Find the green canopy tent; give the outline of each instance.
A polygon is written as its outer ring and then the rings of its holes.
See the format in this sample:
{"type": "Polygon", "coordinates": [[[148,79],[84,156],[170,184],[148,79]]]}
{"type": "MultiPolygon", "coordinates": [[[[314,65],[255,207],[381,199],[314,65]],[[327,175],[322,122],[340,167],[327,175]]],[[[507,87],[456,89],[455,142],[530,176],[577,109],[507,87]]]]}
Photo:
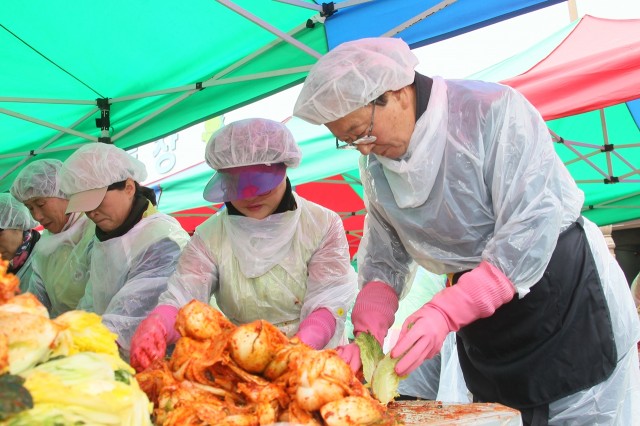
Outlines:
{"type": "Polygon", "coordinates": [[[583,214],[599,225],[614,224],[640,218],[640,19],[616,20],[598,18],[587,15],[527,50],[470,77],[481,80],[498,81],[516,88],[527,97],[547,121],[558,154],[585,195],[583,214]]]}
{"type": "Polygon", "coordinates": [[[396,0],[351,0],[319,4],[309,0],[194,0],[187,2],[156,0],[89,2],[82,0],[35,0],[27,2],[4,2],[0,19],[0,41],[3,66],[0,81],[0,191],[6,191],[20,168],[34,158],[65,158],[80,144],[99,141],[110,142],[127,149],[158,139],[301,82],[316,59],[338,42],[364,36],[384,35],[402,37],[413,46],[430,43],[514,16],[558,3],[563,0],[496,0],[492,2],[478,2],[474,0],[403,0],[401,8],[396,0]]]}

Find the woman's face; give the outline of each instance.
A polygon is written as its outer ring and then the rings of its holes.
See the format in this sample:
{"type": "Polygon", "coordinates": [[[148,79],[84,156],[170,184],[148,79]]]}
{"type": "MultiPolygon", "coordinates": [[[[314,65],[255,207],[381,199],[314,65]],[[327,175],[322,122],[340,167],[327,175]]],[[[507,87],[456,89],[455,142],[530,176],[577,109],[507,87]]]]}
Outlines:
{"type": "Polygon", "coordinates": [[[236,209],[246,216],[249,217],[260,220],[265,218],[272,214],[275,211],[282,200],[286,189],[286,178],[284,178],[281,183],[270,191],[251,198],[233,201],[230,202],[236,209]]]}
{"type": "Polygon", "coordinates": [[[14,257],[16,252],[22,243],[23,239],[23,231],[18,229],[2,229],[0,232],[0,254],[3,260],[11,261],[14,257]]]}
{"type": "Polygon", "coordinates": [[[61,232],[65,225],[69,216],[65,212],[68,204],[68,200],[54,197],[34,197],[24,202],[25,205],[29,210],[33,218],[41,224],[45,229],[54,234],[61,232]]]}
{"type": "Polygon", "coordinates": [[[397,159],[406,153],[415,125],[415,101],[412,95],[412,89],[410,86],[399,90],[387,93],[387,105],[376,104],[372,128],[372,111],[373,105],[369,104],[350,113],[338,120],[325,124],[332,134],[342,141],[352,141],[367,135],[369,129],[371,126],[371,135],[376,137],[376,141],[370,144],[355,146],[361,154],[366,155],[371,153],[393,159],[397,159]]]}
{"type": "Polygon", "coordinates": [[[133,206],[133,200],[135,193],[135,184],[133,180],[128,178],[124,189],[115,189],[107,191],[104,198],[99,206],[95,209],[85,213],[103,232],[110,232],[122,225],[127,218],[133,206]]]}

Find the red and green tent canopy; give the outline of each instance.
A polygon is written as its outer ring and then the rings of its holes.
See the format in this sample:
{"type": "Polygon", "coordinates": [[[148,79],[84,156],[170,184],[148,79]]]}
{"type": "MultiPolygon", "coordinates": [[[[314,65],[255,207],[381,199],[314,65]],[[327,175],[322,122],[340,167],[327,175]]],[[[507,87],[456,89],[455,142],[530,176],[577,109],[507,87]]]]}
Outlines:
{"type": "Polygon", "coordinates": [[[559,155],[585,195],[583,214],[599,225],[613,224],[640,218],[640,19],[620,20],[604,19],[587,15],[529,49],[470,77],[483,80],[498,81],[516,88],[528,98],[547,122],[559,155]]]}

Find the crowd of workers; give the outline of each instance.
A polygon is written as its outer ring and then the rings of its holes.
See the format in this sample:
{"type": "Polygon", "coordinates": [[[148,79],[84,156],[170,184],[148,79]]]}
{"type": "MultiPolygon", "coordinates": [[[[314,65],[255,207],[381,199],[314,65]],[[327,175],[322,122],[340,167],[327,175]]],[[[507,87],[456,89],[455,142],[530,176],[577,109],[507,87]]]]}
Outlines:
{"type": "Polygon", "coordinates": [[[584,197],[555,153],[545,122],[532,105],[518,92],[501,84],[429,77],[416,72],[417,58],[401,39],[373,38],[344,43],[323,56],[310,70],[294,108],[294,115],[314,124],[323,125],[336,137],[336,146],[358,149],[367,213],[356,273],[350,262],[348,243],[339,215],[294,193],[286,171],[299,165],[303,155],[286,125],[259,117],[230,123],[213,134],[206,147],[205,160],[215,172],[202,194],[210,203],[224,203],[224,208],[200,225],[191,238],[174,218],[158,210],[154,192],[140,184],[148,176],[144,164],[114,145],[93,142],[78,149],[66,160],[34,160],[21,170],[8,193],[0,196],[0,253],[21,280],[21,290],[35,293],[53,317],[72,309],[95,311],[117,336],[121,355],[140,371],[165,354],[179,336],[174,326],[178,309],[193,299],[214,303],[236,325],[262,318],[315,349],[334,348],[354,371],[361,368],[359,347],[347,338],[348,312],[355,336],[369,331],[382,345],[418,267],[449,278],[447,286],[407,317],[390,351],[398,375],[423,380],[446,342],[453,343],[465,383],[475,402],[497,402],[519,409],[525,424],[631,424],[640,417],[640,376],[637,346],[640,324],[629,284],[596,225],[580,214],[584,197]],[[37,220],[45,231],[34,231],[37,220]]]}

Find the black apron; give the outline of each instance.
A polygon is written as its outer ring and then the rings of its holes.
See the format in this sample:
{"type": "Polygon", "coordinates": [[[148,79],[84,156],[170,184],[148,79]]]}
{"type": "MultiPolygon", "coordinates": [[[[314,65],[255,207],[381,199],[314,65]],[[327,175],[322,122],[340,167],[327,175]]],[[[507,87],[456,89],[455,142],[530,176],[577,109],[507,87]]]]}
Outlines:
{"type": "Polygon", "coordinates": [[[459,359],[467,386],[477,402],[497,402],[521,410],[525,424],[546,424],[548,416],[548,404],[561,398],[591,387],[606,380],[614,370],[617,360],[617,354],[610,315],[594,260],[584,231],[582,217],[559,235],[557,246],[541,279],[523,299],[516,298],[502,306],[490,317],[478,320],[460,330],[457,334],[459,359]]]}

